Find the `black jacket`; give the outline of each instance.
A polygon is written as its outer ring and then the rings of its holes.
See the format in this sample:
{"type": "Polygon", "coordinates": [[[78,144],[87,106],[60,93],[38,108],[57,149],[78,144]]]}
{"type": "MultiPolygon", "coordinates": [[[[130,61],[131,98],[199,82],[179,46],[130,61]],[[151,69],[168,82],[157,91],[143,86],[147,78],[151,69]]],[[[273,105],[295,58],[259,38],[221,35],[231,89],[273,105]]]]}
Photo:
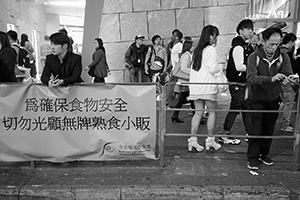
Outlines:
{"type": "Polygon", "coordinates": [[[0,61],[1,59],[0,66],[0,82],[17,82],[15,73],[16,61],[16,55],[13,49],[5,47],[0,52],[0,61]]]}
{"type": "Polygon", "coordinates": [[[125,60],[126,64],[130,66],[131,67],[141,68],[144,69],[145,58],[148,48],[147,46],[143,45],[139,46],[141,47],[139,48],[138,49],[135,42],[131,44],[125,54],[125,60]]]}
{"type": "Polygon", "coordinates": [[[236,46],[240,46],[243,47],[244,51],[244,59],[243,64],[247,65],[247,60],[250,54],[254,51],[252,47],[251,49],[250,47],[244,40],[241,36],[236,36],[232,41],[231,48],[229,52],[229,59],[227,64],[226,75],[228,81],[233,82],[240,82],[245,83],[246,81],[246,72],[241,72],[236,70],[236,68],[233,57],[233,50],[236,46]]]}
{"type": "Polygon", "coordinates": [[[282,90],[281,91],[281,86],[280,82],[272,82],[272,77],[279,73],[285,74],[287,76],[292,74],[290,59],[286,53],[281,53],[279,48],[275,53],[272,62],[268,61],[264,50],[262,45],[256,49],[255,53],[251,54],[248,59],[247,70],[247,81],[251,84],[249,87],[249,94],[248,92],[249,99],[256,101],[267,102],[271,102],[277,99],[282,90]]]}
{"type": "Polygon", "coordinates": [[[42,75],[41,80],[44,84],[48,85],[51,75],[55,78],[57,74],[58,75],[58,79],[63,79],[64,83],[63,82],[63,86],[71,85],[71,84],[83,82],[83,81],[80,76],[81,76],[82,68],[82,61],[81,56],[68,51],[65,56],[63,60],[63,63],[61,64],[59,59],[58,56],[52,54],[47,56],[46,59],[45,66],[42,75]]]}

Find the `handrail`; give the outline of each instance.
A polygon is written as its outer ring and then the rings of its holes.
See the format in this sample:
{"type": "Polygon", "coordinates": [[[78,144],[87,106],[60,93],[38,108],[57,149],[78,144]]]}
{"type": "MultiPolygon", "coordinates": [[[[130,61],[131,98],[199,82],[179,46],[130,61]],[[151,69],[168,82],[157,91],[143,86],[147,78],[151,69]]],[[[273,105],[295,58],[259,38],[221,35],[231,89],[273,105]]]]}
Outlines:
{"type": "MultiPolygon", "coordinates": [[[[294,139],[293,152],[293,161],[292,159],[293,167],[293,171],[297,171],[299,165],[300,143],[300,135],[299,131],[300,121],[300,115],[299,111],[300,107],[300,86],[299,89],[298,94],[297,105],[296,110],[291,110],[291,112],[297,114],[296,118],[296,122],[297,126],[295,126],[294,135],[264,136],[238,135],[231,135],[231,137],[240,138],[252,138],[273,139],[294,139]]],[[[257,112],[264,113],[281,113],[285,111],[281,110],[243,110],[221,109],[200,109],[170,108],[166,108],[165,100],[166,89],[165,85],[160,85],[162,93],[161,98],[160,107],[159,107],[164,114],[160,115],[160,117],[163,116],[159,120],[166,123],[166,111],[204,111],[229,112],[244,112],[253,113],[257,112]]],[[[189,133],[183,134],[185,133],[166,133],[165,127],[164,130],[159,130],[160,139],[163,138],[163,141],[159,140],[159,151],[160,167],[164,167],[164,137],[167,136],[189,136],[193,135],[189,133]]],[[[179,85],[197,85],[201,84],[206,85],[216,84],[237,85],[246,86],[251,84],[245,83],[247,84],[234,82],[222,83],[197,83],[183,82],[179,85]]],[[[208,134],[197,134],[197,137],[208,137],[208,134]]],[[[219,137],[224,136],[219,134],[215,134],[214,137],[219,137]]],[[[170,84],[179,84],[177,83],[167,83],[170,84]]]]}

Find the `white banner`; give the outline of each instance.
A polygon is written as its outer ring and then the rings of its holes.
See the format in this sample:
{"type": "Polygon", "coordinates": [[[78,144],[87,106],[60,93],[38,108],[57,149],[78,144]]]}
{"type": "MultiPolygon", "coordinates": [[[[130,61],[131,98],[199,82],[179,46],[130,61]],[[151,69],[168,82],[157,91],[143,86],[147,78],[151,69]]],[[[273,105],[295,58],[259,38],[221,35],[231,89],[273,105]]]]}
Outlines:
{"type": "Polygon", "coordinates": [[[155,93],[156,89],[155,85],[115,85],[111,84],[101,85],[78,85],[50,90],[44,85],[17,84],[13,85],[0,85],[0,115],[1,119],[0,130],[0,161],[26,161],[41,160],[55,162],[63,162],[79,160],[88,160],[92,161],[103,160],[122,160],[155,159],[156,123],[156,108],[155,93]]]}

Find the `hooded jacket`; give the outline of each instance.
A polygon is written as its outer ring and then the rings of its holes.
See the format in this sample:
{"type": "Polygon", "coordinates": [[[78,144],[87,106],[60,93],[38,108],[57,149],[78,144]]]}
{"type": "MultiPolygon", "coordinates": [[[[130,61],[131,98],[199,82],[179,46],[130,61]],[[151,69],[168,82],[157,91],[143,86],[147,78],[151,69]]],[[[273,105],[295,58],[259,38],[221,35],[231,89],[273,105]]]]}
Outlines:
{"type": "Polygon", "coordinates": [[[231,48],[229,52],[229,57],[227,65],[226,74],[228,81],[233,82],[240,82],[245,83],[246,81],[246,72],[243,72],[237,71],[234,61],[233,55],[233,51],[236,46],[241,46],[244,50],[244,59],[243,64],[247,65],[247,60],[249,56],[253,51],[253,49],[249,48],[249,46],[241,36],[236,36],[232,41],[231,48]]]}
{"type": "Polygon", "coordinates": [[[281,73],[287,76],[292,74],[292,70],[290,61],[288,55],[280,52],[279,47],[276,51],[272,61],[271,62],[267,59],[262,44],[254,53],[250,55],[248,59],[247,72],[247,82],[250,83],[248,97],[249,98],[255,101],[270,102],[274,101],[278,98],[281,91],[281,83],[276,81],[277,82],[272,82],[272,77],[276,75],[277,73],[281,73]],[[259,56],[259,61],[257,66],[257,59],[259,56]]]}

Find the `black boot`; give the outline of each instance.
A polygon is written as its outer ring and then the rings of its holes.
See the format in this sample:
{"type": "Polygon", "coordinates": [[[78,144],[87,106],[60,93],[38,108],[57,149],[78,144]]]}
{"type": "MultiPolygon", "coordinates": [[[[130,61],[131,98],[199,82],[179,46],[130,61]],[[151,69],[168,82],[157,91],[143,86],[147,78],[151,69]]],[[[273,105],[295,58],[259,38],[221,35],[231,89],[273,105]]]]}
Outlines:
{"type": "Polygon", "coordinates": [[[178,123],[183,123],[184,121],[180,119],[179,120],[178,114],[175,114],[175,112],[171,118],[172,122],[174,122],[174,121],[178,123]]]}

